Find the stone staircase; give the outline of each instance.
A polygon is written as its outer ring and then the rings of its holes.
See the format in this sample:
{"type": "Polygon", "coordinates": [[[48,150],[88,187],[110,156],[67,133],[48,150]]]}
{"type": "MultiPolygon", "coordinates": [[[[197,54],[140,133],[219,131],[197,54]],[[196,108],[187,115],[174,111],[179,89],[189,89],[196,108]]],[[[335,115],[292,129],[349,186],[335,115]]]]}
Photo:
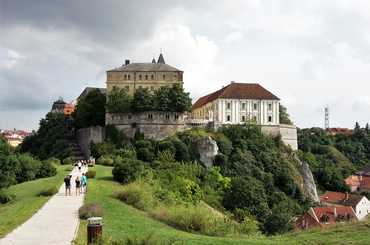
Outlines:
{"type": "Polygon", "coordinates": [[[76,139],[69,139],[69,145],[72,150],[72,156],[74,160],[75,161],[82,160],[86,160],[85,157],[82,152],[80,147],[77,142],[76,139]]]}

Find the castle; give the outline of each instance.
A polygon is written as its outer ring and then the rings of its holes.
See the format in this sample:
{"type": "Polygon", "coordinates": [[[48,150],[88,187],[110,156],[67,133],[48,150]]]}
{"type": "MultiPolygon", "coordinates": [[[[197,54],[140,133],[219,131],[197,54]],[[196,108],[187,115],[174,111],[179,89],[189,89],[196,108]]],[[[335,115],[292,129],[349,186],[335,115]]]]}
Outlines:
{"type": "MultiPolygon", "coordinates": [[[[230,84],[216,91],[202,97],[197,100],[193,105],[191,113],[161,112],[157,111],[117,113],[106,113],[105,125],[115,125],[115,127],[122,131],[129,137],[133,137],[138,132],[142,133],[147,137],[152,138],[161,139],[174,134],[179,131],[195,127],[212,128],[216,130],[220,126],[232,124],[242,124],[250,122],[259,125],[264,133],[275,136],[280,135],[283,141],[294,150],[298,150],[297,137],[297,128],[293,125],[281,125],[279,119],[279,109],[280,99],[269,91],[258,84],[230,82],[230,84]]],[[[183,71],[166,64],[162,53],[156,62],[154,59],[149,63],[132,63],[128,60],[120,67],[107,71],[106,90],[107,97],[114,87],[127,89],[129,95],[133,95],[138,88],[146,88],[153,92],[163,86],[172,86],[176,85],[183,86],[183,71]]],[[[80,133],[80,137],[81,145],[88,146],[91,140],[96,143],[104,139],[104,130],[97,128],[91,128],[80,133]]]]}

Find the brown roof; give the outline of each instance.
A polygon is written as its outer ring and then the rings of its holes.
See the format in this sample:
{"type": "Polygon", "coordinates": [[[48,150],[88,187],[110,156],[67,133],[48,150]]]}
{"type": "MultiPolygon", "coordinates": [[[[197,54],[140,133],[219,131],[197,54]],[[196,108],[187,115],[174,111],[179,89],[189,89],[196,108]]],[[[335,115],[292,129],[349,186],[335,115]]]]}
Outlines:
{"type": "Polygon", "coordinates": [[[325,215],[328,217],[327,224],[331,224],[335,223],[338,216],[346,217],[347,218],[352,219],[356,219],[355,216],[356,218],[354,211],[352,207],[344,206],[346,207],[317,207],[313,208],[313,210],[316,216],[319,220],[322,225],[323,223],[321,220],[324,215],[325,215]],[[334,210],[335,209],[337,217],[335,217],[334,210]]]}
{"type": "Polygon", "coordinates": [[[366,175],[364,176],[352,175],[345,179],[345,182],[348,186],[355,187],[367,188],[370,189],[370,176],[366,175]]]}
{"type": "Polygon", "coordinates": [[[234,99],[245,99],[268,100],[280,100],[279,98],[264,88],[260,85],[255,83],[235,83],[233,82],[219,90],[207,95],[200,98],[195,102],[192,109],[198,108],[214,100],[219,98],[234,99]]]}
{"type": "Polygon", "coordinates": [[[363,197],[364,196],[359,195],[346,193],[338,192],[327,191],[326,193],[321,196],[320,195],[320,200],[324,202],[341,205],[354,207],[360,202],[363,197]]]}

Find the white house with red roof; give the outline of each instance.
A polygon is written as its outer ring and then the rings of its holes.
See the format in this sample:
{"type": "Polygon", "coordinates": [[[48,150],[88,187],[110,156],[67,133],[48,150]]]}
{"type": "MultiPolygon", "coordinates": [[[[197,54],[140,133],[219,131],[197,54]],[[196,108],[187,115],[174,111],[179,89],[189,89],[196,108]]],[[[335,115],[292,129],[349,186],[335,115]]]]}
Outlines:
{"type": "Polygon", "coordinates": [[[326,191],[321,197],[320,195],[320,200],[323,205],[330,206],[337,206],[335,207],[345,206],[352,207],[359,221],[365,218],[370,212],[370,202],[365,196],[354,194],[338,192],[326,191]]]}

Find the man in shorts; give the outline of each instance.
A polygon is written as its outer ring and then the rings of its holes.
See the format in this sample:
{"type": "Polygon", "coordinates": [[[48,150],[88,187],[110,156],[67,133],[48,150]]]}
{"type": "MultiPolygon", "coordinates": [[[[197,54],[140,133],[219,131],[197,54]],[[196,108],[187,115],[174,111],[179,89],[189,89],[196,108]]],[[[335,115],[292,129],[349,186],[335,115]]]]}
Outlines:
{"type": "Polygon", "coordinates": [[[65,195],[67,196],[68,194],[71,195],[71,181],[72,175],[69,175],[64,178],[65,188],[65,195]]]}

